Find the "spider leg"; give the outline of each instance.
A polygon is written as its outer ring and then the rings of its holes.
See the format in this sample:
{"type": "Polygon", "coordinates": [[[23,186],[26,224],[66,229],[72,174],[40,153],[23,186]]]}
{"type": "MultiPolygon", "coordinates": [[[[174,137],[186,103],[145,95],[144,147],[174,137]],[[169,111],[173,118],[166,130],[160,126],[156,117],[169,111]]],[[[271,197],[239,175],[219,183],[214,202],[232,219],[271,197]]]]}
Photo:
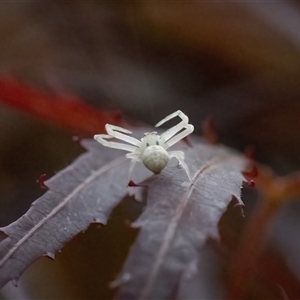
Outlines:
{"type": "Polygon", "coordinates": [[[113,137],[124,141],[136,146],[139,146],[141,142],[138,140],[132,137],[125,135],[124,133],[130,134],[132,133],[132,132],[120,127],[108,124],[106,124],[105,127],[106,130],[109,135],[113,137]],[[119,132],[124,132],[122,133],[119,132]]]}
{"type": "Polygon", "coordinates": [[[188,118],[182,111],[178,110],[177,111],[169,115],[156,124],[155,127],[159,127],[160,126],[166,122],[177,116],[180,117],[185,124],[188,124],[189,120],[188,118]]]}
{"type": "Polygon", "coordinates": [[[188,117],[181,111],[179,110],[171,114],[165,118],[155,125],[155,127],[159,127],[160,126],[171,119],[176,117],[179,116],[182,120],[180,123],[173,127],[169,129],[160,135],[163,141],[166,142],[179,132],[181,130],[184,128],[188,128],[187,127],[189,121],[188,117]]]}
{"type": "Polygon", "coordinates": [[[129,153],[125,156],[128,158],[131,158],[128,174],[128,182],[130,182],[132,173],[135,165],[137,163],[135,162],[140,162],[142,161],[139,155],[133,154],[134,153],[129,153]]]}
{"type": "Polygon", "coordinates": [[[194,126],[190,124],[189,124],[185,126],[185,130],[184,130],[178,134],[169,139],[166,143],[165,141],[165,149],[167,149],[175,144],[190,134],[194,131],[194,126]]]}
{"type": "Polygon", "coordinates": [[[170,152],[169,153],[169,157],[172,158],[172,157],[176,158],[181,166],[182,166],[186,173],[191,183],[191,181],[192,181],[188,166],[187,165],[184,160],[185,154],[184,156],[184,152],[180,151],[172,151],[170,152]]]}
{"type": "Polygon", "coordinates": [[[183,121],[181,122],[175,126],[167,130],[163,133],[160,135],[162,140],[165,142],[167,142],[169,140],[181,130],[186,127],[187,123],[186,125],[183,121]]]}
{"type": "Polygon", "coordinates": [[[104,134],[97,134],[99,135],[94,135],[94,139],[98,142],[102,144],[104,146],[116,149],[119,149],[131,152],[135,152],[137,148],[136,146],[114,142],[108,141],[105,139],[109,139],[113,138],[112,136],[104,134]]]}
{"type": "Polygon", "coordinates": [[[124,133],[128,134],[132,134],[132,132],[124,128],[117,126],[109,124],[106,124],[106,126],[108,125],[111,129],[124,133]]]}

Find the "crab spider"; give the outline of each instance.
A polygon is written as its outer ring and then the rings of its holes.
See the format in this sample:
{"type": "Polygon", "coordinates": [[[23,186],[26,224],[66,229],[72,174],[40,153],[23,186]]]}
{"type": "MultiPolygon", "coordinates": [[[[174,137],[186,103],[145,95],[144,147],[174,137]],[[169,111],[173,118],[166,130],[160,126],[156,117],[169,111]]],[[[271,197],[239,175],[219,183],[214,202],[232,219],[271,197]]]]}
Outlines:
{"type": "Polygon", "coordinates": [[[166,150],[193,132],[194,126],[188,123],[190,119],[181,111],[179,110],[169,115],[156,124],[155,127],[159,127],[166,122],[177,116],[181,118],[181,122],[175,126],[171,128],[159,135],[155,132],[148,132],[144,133],[144,137],[138,140],[126,134],[132,134],[132,132],[126,129],[114,125],[106,124],[105,127],[107,134],[99,134],[94,136],[94,139],[103,145],[111,148],[124,150],[130,152],[126,154],[126,158],[131,159],[129,170],[129,181],[136,162],[143,162],[146,168],[157,174],[161,172],[167,164],[170,158],[175,157],[179,162],[185,171],[191,182],[191,178],[188,167],[184,160],[184,153],[181,151],[168,151],[166,150]],[[108,140],[114,138],[127,142],[129,144],[126,144],[110,141],[108,140]]]}

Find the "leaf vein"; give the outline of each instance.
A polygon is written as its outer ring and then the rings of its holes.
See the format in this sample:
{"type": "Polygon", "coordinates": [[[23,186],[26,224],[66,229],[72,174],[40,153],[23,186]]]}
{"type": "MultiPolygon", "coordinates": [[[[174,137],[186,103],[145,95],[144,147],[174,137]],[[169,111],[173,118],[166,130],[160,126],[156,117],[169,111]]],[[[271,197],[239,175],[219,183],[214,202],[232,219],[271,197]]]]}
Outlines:
{"type": "Polygon", "coordinates": [[[204,174],[208,169],[210,169],[220,162],[213,159],[205,164],[194,176],[191,183],[177,206],[175,214],[171,220],[164,236],[162,244],[159,250],[150,273],[149,278],[144,288],[141,292],[139,299],[141,300],[145,299],[149,299],[150,293],[155,281],[158,272],[161,266],[170,244],[174,236],[180,219],[184,210],[187,205],[195,187],[194,183],[198,180],[200,176],[204,174]]]}
{"type": "Polygon", "coordinates": [[[37,223],[33,226],[31,230],[20,239],[0,261],[0,269],[4,265],[13,254],[18,250],[20,246],[24,243],[33,235],[48,221],[58,213],[75,195],[83,189],[87,187],[91,182],[104,173],[113,168],[124,162],[126,158],[122,156],[103,166],[97,171],[93,173],[85,180],[72,191],[69,195],[65,197],[61,203],[50,212],[47,216],[43,218],[37,223]]]}

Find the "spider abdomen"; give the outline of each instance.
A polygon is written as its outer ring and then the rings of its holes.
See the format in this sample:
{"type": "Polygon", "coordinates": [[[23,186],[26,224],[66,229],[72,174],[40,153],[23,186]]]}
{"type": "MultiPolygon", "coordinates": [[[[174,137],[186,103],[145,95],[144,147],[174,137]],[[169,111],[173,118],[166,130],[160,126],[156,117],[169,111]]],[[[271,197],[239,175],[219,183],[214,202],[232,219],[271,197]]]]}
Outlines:
{"type": "Polygon", "coordinates": [[[151,146],[150,146],[145,149],[142,155],[142,160],[146,168],[147,168],[154,173],[157,174],[161,172],[167,164],[169,159],[169,156],[167,152],[163,147],[155,145],[151,146]]]}

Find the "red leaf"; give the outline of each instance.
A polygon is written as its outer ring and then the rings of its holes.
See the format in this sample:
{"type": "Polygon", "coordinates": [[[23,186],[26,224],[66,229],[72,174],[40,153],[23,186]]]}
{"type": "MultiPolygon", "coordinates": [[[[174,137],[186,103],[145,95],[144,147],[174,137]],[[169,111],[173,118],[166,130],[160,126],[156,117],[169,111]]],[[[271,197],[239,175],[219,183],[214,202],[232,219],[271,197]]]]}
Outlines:
{"type": "Polygon", "coordinates": [[[116,124],[120,124],[121,116],[119,112],[97,110],[85,104],[77,98],[71,95],[63,94],[47,94],[36,90],[24,84],[13,78],[0,77],[0,101],[11,107],[27,112],[33,115],[80,132],[88,133],[92,134],[102,132],[106,123],[116,124]]]}
{"type": "Polygon", "coordinates": [[[41,174],[39,178],[38,178],[36,182],[39,184],[42,189],[49,189],[45,183],[46,175],[47,174],[41,174]]]}

